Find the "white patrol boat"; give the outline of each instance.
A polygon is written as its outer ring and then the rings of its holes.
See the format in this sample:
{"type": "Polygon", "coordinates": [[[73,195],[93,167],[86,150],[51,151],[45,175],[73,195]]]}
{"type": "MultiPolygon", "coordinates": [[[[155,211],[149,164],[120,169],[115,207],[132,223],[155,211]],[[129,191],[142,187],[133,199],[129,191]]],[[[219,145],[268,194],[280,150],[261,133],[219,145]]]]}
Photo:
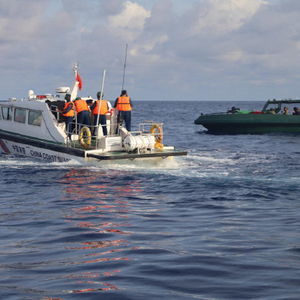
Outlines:
{"type": "MultiPolygon", "coordinates": [[[[150,158],[165,158],[171,156],[178,156],[187,155],[186,151],[177,150],[172,146],[165,146],[163,143],[163,123],[147,122],[139,124],[139,130],[130,132],[116,122],[117,111],[111,111],[107,116],[107,135],[104,136],[101,125],[95,127],[78,124],[75,115],[72,133],[68,136],[64,120],[60,112],[64,104],[64,98],[66,93],[70,93],[70,88],[66,87],[56,89],[56,95],[47,94],[45,95],[36,95],[31,89],[26,99],[12,99],[0,102],[0,152],[25,156],[40,159],[51,162],[66,162],[72,160],[81,161],[99,161],[150,158]]],[[[76,99],[79,83],[76,79],[71,93],[72,99],[76,99]]]]}

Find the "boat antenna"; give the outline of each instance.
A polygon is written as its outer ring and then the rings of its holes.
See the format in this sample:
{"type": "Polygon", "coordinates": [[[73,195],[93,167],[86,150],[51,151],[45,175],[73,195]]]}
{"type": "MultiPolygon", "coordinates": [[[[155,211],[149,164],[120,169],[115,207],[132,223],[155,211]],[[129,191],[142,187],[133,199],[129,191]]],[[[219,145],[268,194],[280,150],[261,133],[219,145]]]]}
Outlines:
{"type": "Polygon", "coordinates": [[[101,93],[100,100],[104,99],[103,98],[104,85],[105,81],[106,74],[106,70],[104,68],[103,73],[102,80],[101,89],[101,93]]]}
{"type": "Polygon", "coordinates": [[[97,117],[97,121],[96,126],[98,126],[99,129],[99,117],[101,109],[103,96],[104,86],[105,78],[106,74],[106,70],[104,68],[103,72],[102,81],[101,88],[100,97],[99,101],[100,99],[100,103],[98,107],[97,117]]]}
{"type": "Polygon", "coordinates": [[[126,68],[127,60],[127,56],[128,44],[126,44],[125,51],[125,57],[124,61],[123,74],[122,87],[121,91],[122,90],[124,89],[125,77],[126,68]]]}

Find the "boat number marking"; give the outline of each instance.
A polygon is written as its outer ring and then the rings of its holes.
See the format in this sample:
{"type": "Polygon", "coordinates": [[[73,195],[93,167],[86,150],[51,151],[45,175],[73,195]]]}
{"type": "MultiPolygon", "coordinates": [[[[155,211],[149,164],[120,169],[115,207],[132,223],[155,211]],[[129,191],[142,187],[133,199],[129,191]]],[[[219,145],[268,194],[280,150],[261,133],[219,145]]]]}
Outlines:
{"type": "Polygon", "coordinates": [[[54,155],[38,151],[33,150],[29,150],[29,155],[28,152],[26,154],[26,148],[18,145],[14,145],[13,143],[12,147],[13,151],[18,154],[30,156],[36,158],[42,159],[47,161],[58,162],[65,162],[70,161],[70,159],[54,155]]]}
{"type": "Polygon", "coordinates": [[[12,145],[12,147],[15,153],[16,152],[17,153],[26,155],[26,149],[23,147],[18,146],[16,145],[12,145]]]}

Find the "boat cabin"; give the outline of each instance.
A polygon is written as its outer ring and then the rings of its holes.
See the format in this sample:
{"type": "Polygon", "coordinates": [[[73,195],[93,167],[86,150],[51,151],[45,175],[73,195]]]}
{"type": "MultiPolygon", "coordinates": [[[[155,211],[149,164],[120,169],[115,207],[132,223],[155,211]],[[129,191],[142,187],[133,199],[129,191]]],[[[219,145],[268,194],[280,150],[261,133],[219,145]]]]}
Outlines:
{"type": "Polygon", "coordinates": [[[264,113],[285,114],[288,115],[294,114],[294,108],[298,108],[296,109],[300,110],[300,100],[289,100],[291,99],[283,100],[278,100],[274,99],[272,100],[268,100],[265,104],[262,110],[263,114],[264,113]]]}

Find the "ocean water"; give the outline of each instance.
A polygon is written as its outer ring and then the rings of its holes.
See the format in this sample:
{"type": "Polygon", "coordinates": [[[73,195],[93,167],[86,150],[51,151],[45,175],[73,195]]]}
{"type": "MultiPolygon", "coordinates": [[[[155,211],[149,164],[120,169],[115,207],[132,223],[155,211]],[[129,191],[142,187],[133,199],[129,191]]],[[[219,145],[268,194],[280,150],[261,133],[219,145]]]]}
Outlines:
{"type": "Polygon", "coordinates": [[[263,102],[136,102],[133,117],[134,123],[146,120],[164,121],[164,142],[190,151],[188,156],[169,159],[156,163],[133,162],[107,165],[68,163],[64,164],[48,163],[0,154],[0,299],[175,299],[300,299],[300,135],[206,135],[204,127],[192,124],[201,112],[211,112],[224,111],[234,105],[244,109],[260,109],[263,102]]]}

